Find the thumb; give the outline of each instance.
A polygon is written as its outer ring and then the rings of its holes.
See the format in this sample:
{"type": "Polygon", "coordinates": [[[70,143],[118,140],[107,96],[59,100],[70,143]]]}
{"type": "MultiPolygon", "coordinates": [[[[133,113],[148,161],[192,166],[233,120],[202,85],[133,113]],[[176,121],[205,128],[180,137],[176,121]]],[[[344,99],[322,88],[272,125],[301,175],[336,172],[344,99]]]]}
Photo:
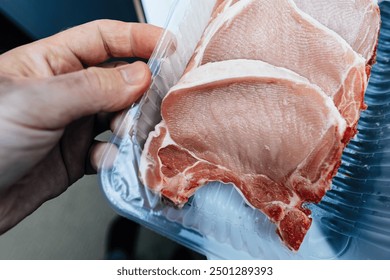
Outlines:
{"type": "Polygon", "coordinates": [[[41,84],[44,88],[39,87],[37,94],[40,95],[39,101],[41,109],[35,108],[37,112],[45,112],[47,120],[41,120],[40,125],[45,124],[49,128],[55,128],[67,125],[72,121],[82,117],[100,112],[114,112],[128,107],[140,97],[147,89],[151,80],[151,75],[148,66],[142,62],[135,62],[135,63],[115,68],[105,68],[93,67],[80,71],[44,79],[41,84]],[[52,116],[47,116],[51,112],[53,112],[52,116]]]}

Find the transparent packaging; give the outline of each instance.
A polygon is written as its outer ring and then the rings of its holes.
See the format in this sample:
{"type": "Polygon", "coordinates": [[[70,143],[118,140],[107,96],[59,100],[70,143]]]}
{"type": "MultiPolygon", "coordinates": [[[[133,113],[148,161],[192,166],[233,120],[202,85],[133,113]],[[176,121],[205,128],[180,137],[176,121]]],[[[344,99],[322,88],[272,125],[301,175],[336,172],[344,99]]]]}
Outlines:
{"type": "Polygon", "coordinates": [[[160,106],[162,99],[168,91],[180,78],[207,24],[216,1],[181,0],[176,2],[167,22],[167,29],[149,62],[153,77],[152,85],[140,102],[128,109],[122,116],[121,125],[114,133],[110,147],[105,152],[99,172],[102,189],[112,207],[120,214],[186,246],[205,255],[210,259],[390,259],[390,76],[390,1],[381,1],[382,26],[378,48],[377,62],[373,68],[365,99],[368,109],[362,113],[358,128],[359,132],[344,151],[341,168],[333,181],[333,186],[319,205],[308,205],[312,211],[313,223],[298,252],[292,252],[284,246],[275,232],[275,227],[263,213],[248,206],[233,186],[219,183],[211,183],[197,191],[187,204],[181,210],[163,203],[160,196],[153,193],[143,186],[138,177],[138,165],[143,145],[149,133],[161,119],[160,106]]]}

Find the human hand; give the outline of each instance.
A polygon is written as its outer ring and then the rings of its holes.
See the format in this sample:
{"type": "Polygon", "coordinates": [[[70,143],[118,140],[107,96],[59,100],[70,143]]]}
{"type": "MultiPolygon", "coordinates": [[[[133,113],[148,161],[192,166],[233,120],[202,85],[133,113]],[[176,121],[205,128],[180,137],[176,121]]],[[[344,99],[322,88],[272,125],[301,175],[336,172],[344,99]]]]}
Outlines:
{"type": "Polygon", "coordinates": [[[53,36],[12,50],[0,56],[0,130],[2,134],[0,140],[0,233],[5,232],[39,207],[44,202],[59,195],[88,171],[90,163],[96,168],[99,153],[98,144],[91,149],[96,136],[109,127],[108,113],[119,111],[126,108],[139,98],[149,85],[151,74],[146,64],[142,62],[124,65],[113,65],[106,67],[93,67],[105,61],[110,57],[134,57],[149,58],[161,33],[160,28],[144,24],[127,23],[107,20],[100,20],[67,30],[53,36]]]}

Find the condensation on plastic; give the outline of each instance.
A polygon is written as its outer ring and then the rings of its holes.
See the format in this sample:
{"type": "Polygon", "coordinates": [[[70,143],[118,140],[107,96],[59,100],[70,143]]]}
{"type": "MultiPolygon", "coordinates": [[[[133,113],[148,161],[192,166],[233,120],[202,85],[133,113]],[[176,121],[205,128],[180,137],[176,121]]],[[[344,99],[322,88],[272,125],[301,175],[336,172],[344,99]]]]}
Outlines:
{"type": "Polygon", "coordinates": [[[275,226],[259,211],[247,206],[241,196],[233,186],[219,183],[212,183],[200,189],[181,210],[164,204],[159,196],[154,194],[142,185],[138,178],[138,164],[143,145],[148,134],[161,119],[160,112],[161,100],[182,74],[209,19],[215,1],[207,0],[179,0],[172,11],[167,26],[168,31],[164,34],[149,63],[154,78],[151,87],[140,102],[132,107],[123,115],[121,124],[112,140],[112,145],[105,152],[99,173],[102,189],[109,202],[118,213],[207,256],[208,258],[233,259],[390,259],[390,80],[390,1],[384,1],[380,4],[383,22],[378,49],[377,63],[373,68],[365,100],[368,106],[367,110],[362,113],[358,128],[359,134],[353,139],[344,152],[342,165],[333,181],[333,187],[319,205],[308,205],[313,213],[313,223],[299,251],[295,253],[288,250],[281,242],[275,232],[275,226]]]}

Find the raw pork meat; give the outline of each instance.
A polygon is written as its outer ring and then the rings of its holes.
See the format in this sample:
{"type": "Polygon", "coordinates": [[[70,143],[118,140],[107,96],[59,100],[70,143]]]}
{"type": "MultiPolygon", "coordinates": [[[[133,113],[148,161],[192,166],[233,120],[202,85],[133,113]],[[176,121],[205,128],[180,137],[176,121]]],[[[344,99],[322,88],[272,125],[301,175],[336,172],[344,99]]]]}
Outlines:
{"type": "Polygon", "coordinates": [[[334,105],[332,100],[318,87],[312,84],[308,80],[289,70],[276,67],[260,61],[250,60],[228,60],[203,65],[187,73],[170,91],[164,99],[161,107],[163,120],[149,136],[144,148],[140,163],[141,179],[145,185],[172,201],[176,205],[182,206],[198,188],[211,181],[217,181],[234,184],[243,195],[250,205],[261,210],[276,224],[278,233],[287,246],[293,250],[298,250],[311,223],[310,211],[302,206],[303,202],[319,202],[325,193],[330,188],[331,180],[339,166],[347,124],[334,105]]]}
{"type": "Polygon", "coordinates": [[[377,2],[372,0],[293,0],[299,8],[329,28],[333,30],[343,37],[352,47],[357,52],[361,54],[366,60],[369,65],[371,65],[375,62],[376,54],[376,48],[378,39],[378,35],[380,27],[380,11],[377,2]]]}
{"type": "MultiPolygon", "coordinates": [[[[336,32],[348,42],[354,50],[360,54],[366,59],[368,66],[374,65],[376,58],[376,48],[378,41],[378,36],[381,21],[380,16],[380,10],[376,0],[293,0],[300,9],[330,29],[336,32]]],[[[225,2],[225,9],[241,0],[227,0],[227,1],[219,1],[218,5],[225,2]]]]}
{"type": "Polygon", "coordinates": [[[311,82],[322,88],[325,93],[333,99],[338,109],[347,122],[349,136],[347,142],[356,132],[356,127],[360,114],[360,110],[366,107],[363,100],[367,82],[365,59],[355,52],[344,39],[299,9],[292,0],[240,0],[226,9],[212,20],[207,28],[195,53],[186,71],[190,71],[197,66],[211,62],[235,59],[253,59],[265,61],[273,65],[289,69],[307,78],[311,82]]]}
{"type": "Polygon", "coordinates": [[[208,182],[215,181],[234,184],[249,204],[265,213],[276,225],[278,234],[290,249],[298,250],[311,223],[310,211],[303,206],[305,202],[318,203],[328,189],[340,163],[342,151],[355,132],[360,112],[365,106],[363,101],[370,67],[375,60],[375,49],[378,33],[377,5],[361,0],[352,1],[342,0],[337,2],[337,15],[328,16],[338,22],[341,14],[348,14],[347,24],[351,24],[355,15],[360,27],[353,26],[351,34],[345,33],[345,26],[331,29],[327,27],[321,15],[314,19],[317,5],[326,8],[324,14],[332,13],[332,4],[319,1],[296,0],[301,9],[291,0],[218,0],[208,26],[181,80],[172,88],[164,99],[161,108],[162,120],[150,134],[144,147],[140,162],[140,175],[143,183],[178,206],[182,206],[195,191],[208,182]],[[366,57],[359,55],[337,32],[347,39],[355,37],[354,48],[366,57]],[[365,13],[356,15],[350,2],[359,6],[359,13],[366,6],[365,13]]]}

